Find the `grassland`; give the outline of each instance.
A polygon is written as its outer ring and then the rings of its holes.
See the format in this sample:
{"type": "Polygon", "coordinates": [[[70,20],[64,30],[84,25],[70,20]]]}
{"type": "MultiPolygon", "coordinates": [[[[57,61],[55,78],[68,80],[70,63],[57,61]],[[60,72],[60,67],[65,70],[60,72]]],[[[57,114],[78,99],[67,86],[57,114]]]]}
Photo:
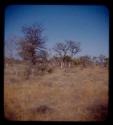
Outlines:
{"type": "Polygon", "coordinates": [[[63,70],[57,69],[52,72],[54,73],[50,73],[39,76],[35,76],[29,80],[25,80],[21,78],[22,74],[20,74],[16,76],[13,73],[12,77],[8,72],[8,70],[12,70],[7,68],[7,71],[5,72],[4,89],[4,114],[6,118],[10,120],[29,121],[63,121],[96,121],[105,120],[107,116],[108,112],[108,69],[97,66],[84,68],[82,70],[79,66],[71,69],[70,68],[68,72],[64,72],[63,70]],[[14,80],[17,76],[18,80],[14,80]]]}

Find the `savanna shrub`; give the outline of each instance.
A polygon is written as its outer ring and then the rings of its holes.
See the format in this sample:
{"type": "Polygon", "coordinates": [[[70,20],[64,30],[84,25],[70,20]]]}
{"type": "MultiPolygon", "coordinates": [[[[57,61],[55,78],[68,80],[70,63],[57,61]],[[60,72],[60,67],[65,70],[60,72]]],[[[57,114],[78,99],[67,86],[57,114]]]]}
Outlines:
{"type": "Polygon", "coordinates": [[[51,69],[50,67],[47,72],[50,73],[54,72],[53,71],[52,67],[51,69]]]}

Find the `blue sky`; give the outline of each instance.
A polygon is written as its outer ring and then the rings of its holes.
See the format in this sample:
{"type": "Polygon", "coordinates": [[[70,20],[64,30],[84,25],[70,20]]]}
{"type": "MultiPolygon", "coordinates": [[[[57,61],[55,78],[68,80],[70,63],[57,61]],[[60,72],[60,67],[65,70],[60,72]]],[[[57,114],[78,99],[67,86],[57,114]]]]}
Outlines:
{"type": "Polygon", "coordinates": [[[15,35],[19,37],[22,35],[21,28],[24,25],[31,25],[35,23],[40,23],[44,26],[45,30],[44,29],[43,35],[47,37],[47,39],[46,44],[48,48],[53,48],[54,44],[58,42],[62,42],[66,40],[72,40],[80,42],[81,46],[81,52],[77,55],[85,55],[98,56],[101,54],[103,54],[107,56],[109,55],[109,12],[108,10],[105,6],[89,5],[42,5],[11,5],[6,8],[5,13],[5,40],[7,40],[13,35],[15,35]]]}

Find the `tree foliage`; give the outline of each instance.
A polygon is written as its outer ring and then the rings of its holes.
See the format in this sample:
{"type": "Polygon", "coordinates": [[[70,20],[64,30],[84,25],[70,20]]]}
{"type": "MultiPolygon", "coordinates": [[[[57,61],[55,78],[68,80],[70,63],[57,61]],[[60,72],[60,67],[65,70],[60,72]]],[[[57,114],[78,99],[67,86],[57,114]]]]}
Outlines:
{"type": "Polygon", "coordinates": [[[44,53],[45,47],[45,42],[43,36],[42,38],[42,34],[43,28],[39,25],[32,25],[30,26],[24,26],[22,27],[22,31],[24,35],[24,37],[20,40],[19,45],[19,54],[23,60],[28,61],[33,64],[35,64],[37,59],[39,56],[40,55],[43,53],[44,53]]]}

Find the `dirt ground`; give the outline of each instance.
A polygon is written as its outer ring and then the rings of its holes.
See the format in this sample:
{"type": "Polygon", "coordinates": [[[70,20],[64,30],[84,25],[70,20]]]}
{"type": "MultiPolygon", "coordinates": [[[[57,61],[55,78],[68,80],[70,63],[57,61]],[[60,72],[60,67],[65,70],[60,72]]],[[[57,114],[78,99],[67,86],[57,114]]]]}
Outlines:
{"type": "MultiPolygon", "coordinates": [[[[108,70],[109,69],[96,66],[94,67],[89,67],[82,69],[80,67],[76,67],[71,69],[67,72],[65,72],[59,69],[56,70],[51,73],[40,76],[34,77],[29,80],[23,80],[15,81],[14,79],[10,80],[9,81],[8,75],[7,77],[5,73],[4,88],[4,108],[5,114],[4,112],[5,117],[9,120],[28,121],[62,121],[99,121],[104,120],[107,118],[108,110],[108,70]]],[[[19,74],[18,77],[19,79],[19,74]]]]}

